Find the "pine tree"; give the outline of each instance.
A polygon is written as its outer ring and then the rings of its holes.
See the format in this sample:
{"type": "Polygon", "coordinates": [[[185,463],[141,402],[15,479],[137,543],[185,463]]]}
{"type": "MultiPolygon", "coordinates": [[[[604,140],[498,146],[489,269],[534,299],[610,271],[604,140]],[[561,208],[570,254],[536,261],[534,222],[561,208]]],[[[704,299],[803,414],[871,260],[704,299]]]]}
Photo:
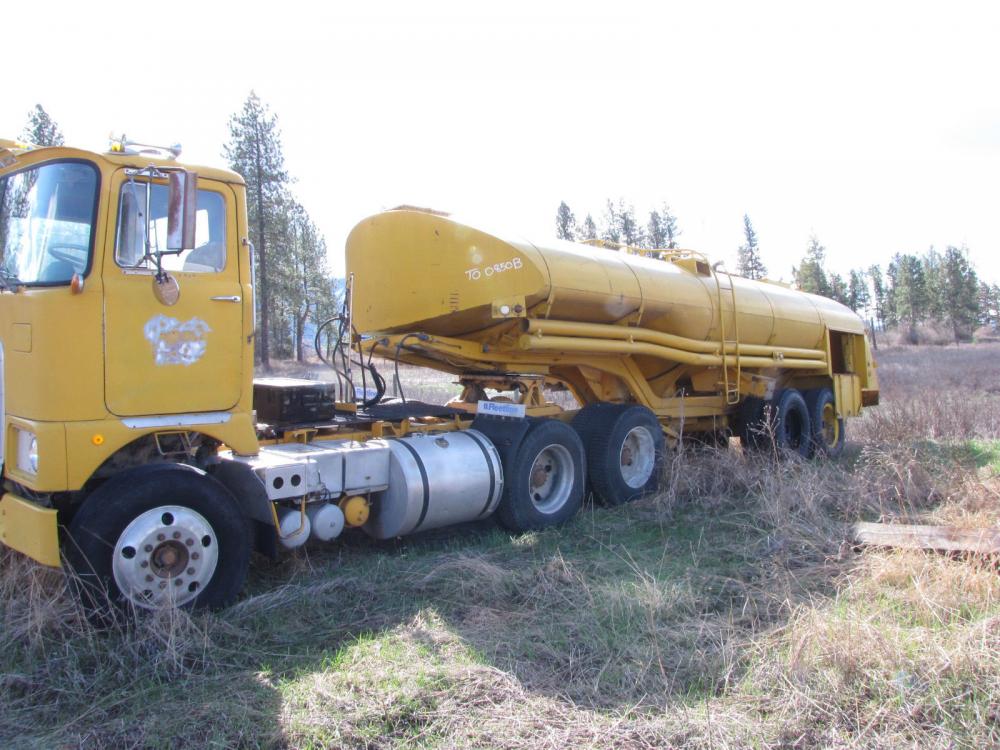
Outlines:
{"type": "Polygon", "coordinates": [[[970,338],[979,315],[978,284],[977,274],[969,262],[967,249],[948,246],[942,263],[943,291],[946,313],[945,317],[951,325],[956,341],[970,338]]]}
{"type": "Polygon", "coordinates": [[[326,267],[327,249],[325,239],[304,209],[296,204],[297,210],[293,224],[294,237],[292,257],[295,283],[292,297],[295,313],[295,357],[301,363],[305,358],[305,330],[307,322],[312,318],[317,323],[314,313],[318,308],[320,296],[328,293],[330,282],[329,274],[326,267]]]}
{"type": "Polygon", "coordinates": [[[34,109],[29,112],[27,124],[21,137],[24,141],[39,146],[64,146],[64,137],[57,124],[44,109],[41,104],[36,104],[34,109]]]}
{"type": "Polygon", "coordinates": [[[927,291],[923,265],[917,256],[897,253],[893,258],[888,267],[889,288],[887,292],[887,310],[890,324],[908,324],[912,331],[914,326],[925,318],[928,305],[927,291]]]}
{"type": "Polygon", "coordinates": [[[829,291],[828,296],[832,299],[842,304],[849,305],[849,293],[848,286],[841,275],[836,273],[829,274],[829,291]]]}
{"type": "Polygon", "coordinates": [[[874,307],[875,318],[877,324],[880,329],[884,330],[886,325],[886,299],[887,297],[885,283],[882,271],[879,265],[875,264],[868,268],[868,274],[871,280],[872,290],[872,303],[874,307]]]}
{"type": "Polygon", "coordinates": [[[982,326],[987,326],[994,329],[1000,328],[1000,286],[996,285],[991,285],[981,280],[978,285],[978,290],[977,294],[979,311],[979,318],[978,323],[982,326]]]}
{"type": "Polygon", "coordinates": [[[661,215],[657,210],[651,210],[647,226],[647,239],[651,249],[660,249],[665,248],[667,243],[666,228],[661,215]]]}
{"type": "Polygon", "coordinates": [[[620,224],[621,241],[628,246],[633,247],[643,247],[646,243],[644,232],[636,217],[634,206],[625,204],[623,199],[620,199],[619,204],[618,216],[620,224]]]}
{"type": "Polygon", "coordinates": [[[871,297],[864,271],[860,269],[852,269],[849,276],[847,298],[847,304],[853,310],[868,319],[870,315],[871,297]]]}
{"type": "Polygon", "coordinates": [[[618,210],[611,199],[607,199],[606,204],[603,226],[601,233],[601,238],[614,243],[618,243],[622,242],[618,210]]]}
{"type": "Polygon", "coordinates": [[[276,115],[272,115],[266,106],[252,90],[240,111],[230,118],[230,142],[224,146],[223,154],[233,170],[241,174],[246,182],[250,237],[256,249],[259,316],[259,334],[256,339],[258,355],[264,370],[270,369],[270,321],[274,302],[271,297],[269,263],[270,244],[268,240],[273,236],[278,213],[283,203],[284,190],[289,178],[285,168],[276,115]]]}
{"type": "Polygon", "coordinates": [[[757,236],[749,217],[746,213],[743,218],[745,242],[738,248],[737,273],[749,279],[764,279],[768,273],[766,267],[761,259],[757,236]]]}
{"type": "Polygon", "coordinates": [[[948,306],[947,283],[943,258],[932,246],[920,260],[922,267],[926,297],[925,298],[925,306],[921,316],[929,320],[942,321],[948,319],[948,306]]]}
{"type": "Polygon", "coordinates": [[[671,212],[669,205],[664,204],[660,214],[664,234],[665,242],[664,247],[668,249],[677,249],[677,239],[682,233],[678,226],[677,218],[671,212]]]}
{"type": "Polygon", "coordinates": [[[830,285],[825,272],[825,250],[814,233],[810,238],[805,257],[797,268],[793,268],[793,274],[797,287],[803,291],[829,297],[831,293],[830,285]]]}
{"type": "Polygon", "coordinates": [[[645,242],[645,237],[636,217],[634,207],[626,204],[624,198],[619,198],[617,205],[608,199],[606,204],[605,223],[603,234],[603,239],[633,247],[642,247],[645,242]]]}
{"type": "Polygon", "coordinates": [[[579,240],[592,240],[598,238],[598,230],[596,224],[593,219],[592,215],[588,213],[585,218],[579,232],[579,240]]]}
{"type": "Polygon", "coordinates": [[[556,217],[556,225],[557,237],[560,239],[573,241],[577,232],[575,216],[568,205],[563,200],[558,207],[556,217]]]}

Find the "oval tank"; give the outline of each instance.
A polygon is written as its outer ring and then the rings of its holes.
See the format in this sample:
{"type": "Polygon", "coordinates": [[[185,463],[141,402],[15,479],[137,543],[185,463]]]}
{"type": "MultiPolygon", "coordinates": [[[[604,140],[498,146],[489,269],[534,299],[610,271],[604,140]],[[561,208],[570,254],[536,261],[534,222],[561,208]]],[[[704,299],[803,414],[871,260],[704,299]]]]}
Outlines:
{"type": "Polygon", "coordinates": [[[471,225],[432,211],[404,208],[379,213],[360,222],[349,235],[346,248],[347,272],[355,274],[354,319],[357,330],[369,333],[420,331],[441,336],[470,337],[500,322],[493,316],[494,303],[525,304],[528,316],[587,323],[613,323],[641,314],[642,327],[697,340],[720,340],[720,308],[727,339],[734,338],[732,312],[734,296],[740,343],[781,347],[822,348],[826,329],[863,334],[865,325],[852,310],[834,301],[775,284],[715,273],[696,256],[670,261],[553,239],[537,243],[507,232],[471,225]]]}

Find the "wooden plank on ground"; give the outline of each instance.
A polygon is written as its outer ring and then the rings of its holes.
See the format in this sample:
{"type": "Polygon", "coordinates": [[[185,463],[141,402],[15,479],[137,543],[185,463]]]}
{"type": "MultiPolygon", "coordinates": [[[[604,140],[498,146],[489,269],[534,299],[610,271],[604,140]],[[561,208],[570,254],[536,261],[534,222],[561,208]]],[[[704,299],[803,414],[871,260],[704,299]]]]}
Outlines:
{"type": "Polygon", "coordinates": [[[862,522],[854,525],[854,538],[858,542],[865,545],[964,552],[979,554],[1000,554],[1000,529],[963,529],[939,526],[870,523],[862,522]]]}

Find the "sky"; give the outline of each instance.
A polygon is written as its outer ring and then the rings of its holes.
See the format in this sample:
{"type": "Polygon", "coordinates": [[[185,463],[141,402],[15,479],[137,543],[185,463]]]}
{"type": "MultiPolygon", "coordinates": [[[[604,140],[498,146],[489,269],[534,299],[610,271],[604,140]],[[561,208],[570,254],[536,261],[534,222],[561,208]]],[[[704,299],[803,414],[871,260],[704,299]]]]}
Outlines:
{"type": "Polygon", "coordinates": [[[229,119],[253,89],[278,117],[293,190],[327,238],[334,272],[343,272],[343,244],[351,228],[367,215],[404,203],[490,219],[530,239],[552,237],[559,201],[599,221],[607,199],[623,197],[644,218],[667,203],[680,222],[681,244],[734,266],[745,212],[752,219],[771,278],[789,278],[813,233],[827,249],[827,268],[838,272],[888,261],[892,254],[966,245],[981,276],[1000,283],[1000,10],[990,3],[852,2],[522,2],[202,3],[135,4],[53,1],[42,17],[6,17],[3,46],[7,72],[0,93],[0,138],[20,135],[31,107],[40,102],[59,124],[69,144],[103,151],[112,132],[155,144],[183,144],[185,162],[222,166],[229,119]]]}

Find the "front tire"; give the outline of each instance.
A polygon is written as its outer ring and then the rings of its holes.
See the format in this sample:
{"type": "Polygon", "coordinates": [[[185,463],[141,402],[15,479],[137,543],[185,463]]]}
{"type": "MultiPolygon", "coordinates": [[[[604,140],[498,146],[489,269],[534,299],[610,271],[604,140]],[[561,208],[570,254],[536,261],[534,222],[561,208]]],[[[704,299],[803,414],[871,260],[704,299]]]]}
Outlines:
{"type": "Polygon", "coordinates": [[[535,424],[527,433],[518,447],[509,466],[505,466],[505,487],[496,515],[500,523],[509,530],[519,532],[542,529],[564,523],[578,512],[583,500],[585,453],[579,437],[572,427],[558,420],[544,419],[535,424]]]}
{"type": "Polygon", "coordinates": [[[77,587],[88,611],[99,619],[127,608],[151,610],[171,605],[188,608],[212,608],[224,606],[235,598],[245,582],[249,564],[250,548],[248,526],[235,499],[224,486],[198,469],[182,465],[166,465],[130,470],[108,480],[86,500],[70,524],[65,557],[76,574],[77,587]]]}

